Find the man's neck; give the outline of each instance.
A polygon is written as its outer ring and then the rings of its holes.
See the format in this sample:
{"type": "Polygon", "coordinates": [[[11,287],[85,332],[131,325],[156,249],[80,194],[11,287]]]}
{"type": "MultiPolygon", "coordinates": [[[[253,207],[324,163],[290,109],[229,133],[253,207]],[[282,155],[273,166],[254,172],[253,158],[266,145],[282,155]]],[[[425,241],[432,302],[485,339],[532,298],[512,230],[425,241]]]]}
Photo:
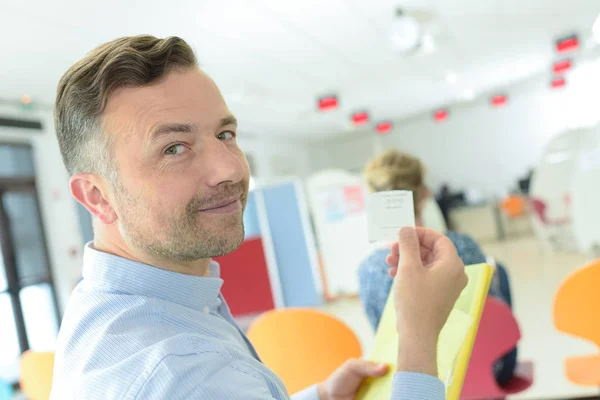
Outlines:
{"type": "Polygon", "coordinates": [[[210,265],[211,259],[202,259],[184,263],[155,257],[149,255],[139,250],[126,245],[122,239],[116,240],[108,240],[105,238],[95,236],[93,245],[96,250],[159,268],[187,275],[203,277],[210,277],[210,265]]]}

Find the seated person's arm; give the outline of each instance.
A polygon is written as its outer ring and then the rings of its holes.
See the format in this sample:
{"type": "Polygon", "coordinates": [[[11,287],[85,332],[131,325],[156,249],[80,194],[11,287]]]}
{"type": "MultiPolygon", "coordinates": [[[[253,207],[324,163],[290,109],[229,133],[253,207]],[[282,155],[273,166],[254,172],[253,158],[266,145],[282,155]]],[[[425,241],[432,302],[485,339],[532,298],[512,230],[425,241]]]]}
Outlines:
{"type": "Polygon", "coordinates": [[[370,323],[374,331],[376,331],[382,315],[392,286],[393,280],[388,273],[389,266],[386,262],[386,256],[390,254],[389,250],[381,249],[383,250],[377,250],[361,263],[358,271],[359,287],[359,295],[370,323]]]}
{"type": "MultiPolygon", "coordinates": [[[[472,265],[486,262],[486,257],[478,243],[470,236],[464,233],[450,232],[447,235],[456,247],[459,256],[465,265],[472,265]]],[[[502,264],[497,263],[496,270],[489,289],[489,294],[504,301],[512,308],[512,301],[510,291],[510,287],[507,273],[502,264]]]]}

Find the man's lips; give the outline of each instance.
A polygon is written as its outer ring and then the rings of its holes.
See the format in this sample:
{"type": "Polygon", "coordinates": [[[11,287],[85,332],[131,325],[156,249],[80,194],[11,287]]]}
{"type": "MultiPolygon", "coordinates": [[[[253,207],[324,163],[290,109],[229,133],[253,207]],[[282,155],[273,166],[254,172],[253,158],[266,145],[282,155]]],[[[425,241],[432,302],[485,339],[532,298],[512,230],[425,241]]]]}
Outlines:
{"type": "Polygon", "coordinates": [[[199,210],[199,212],[208,213],[222,214],[234,212],[241,210],[241,200],[239,195],[234,197],[233,197],[220,201],[209,206],[199,210]]]}

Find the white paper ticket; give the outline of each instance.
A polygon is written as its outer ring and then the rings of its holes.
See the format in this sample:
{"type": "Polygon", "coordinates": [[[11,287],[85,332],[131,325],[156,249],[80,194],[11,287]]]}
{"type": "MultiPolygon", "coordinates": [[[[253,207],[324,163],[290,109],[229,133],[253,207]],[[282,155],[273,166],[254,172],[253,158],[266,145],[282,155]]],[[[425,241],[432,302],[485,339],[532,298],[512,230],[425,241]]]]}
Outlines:
{"type": "Polygon", "coordinates": [[[387,191],[373,193],[369,196],[369,200],[367,206],[369,242],[384,241],[394,241],[398,239],[398,235],[401,228],[406,226],[415,227],[415,219],[413,197],[413,191],[387,191]]]}

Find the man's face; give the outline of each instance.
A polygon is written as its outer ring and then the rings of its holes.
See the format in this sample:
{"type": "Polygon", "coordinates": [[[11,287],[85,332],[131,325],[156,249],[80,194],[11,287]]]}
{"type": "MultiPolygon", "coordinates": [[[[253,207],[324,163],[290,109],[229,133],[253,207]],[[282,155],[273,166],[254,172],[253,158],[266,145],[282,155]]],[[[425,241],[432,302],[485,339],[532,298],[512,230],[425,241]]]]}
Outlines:
{"type": "Polygon", "coordinates": [[[155,257],[183,262],[219,256],[232,251],[242,243],[244,234],[242,214],[248,194],[249,171],[245,156],[236,143],[237,125],[215,83],[198,69],[173,70],[166,78],[152,86],[120,89],[110,97],[103,118],[105,134],[111,135],[114,143],[113,155],[118,171],[119,181],[114,184],[113,206],[118,216],[119,230],[125,242],[155,257]]]}

